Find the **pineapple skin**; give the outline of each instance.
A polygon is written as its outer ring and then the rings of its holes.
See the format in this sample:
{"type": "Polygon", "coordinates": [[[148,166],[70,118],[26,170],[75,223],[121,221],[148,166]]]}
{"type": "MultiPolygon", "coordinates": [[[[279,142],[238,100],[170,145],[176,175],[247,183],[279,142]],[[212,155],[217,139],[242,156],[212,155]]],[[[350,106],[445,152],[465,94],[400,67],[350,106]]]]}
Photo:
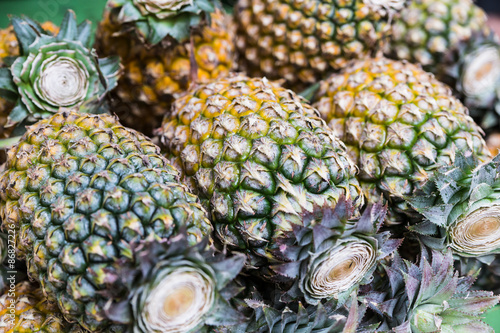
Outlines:
{"type": "Polygon", "coordinates": [[[489,159],[491,155],[482,136],[483,132],[469,116],[467,108],[453,96],[450,88],[416,65],[382,58],[355,61],[340,73],[333,75],[322,83],[314,99],[314,106],[339,138],[346,144],[349,155],[359,168],[358,178],[367,198],[367,202],[379,202],[382,196],[390,202],[390,217],[386,223],[403,223],[406,217],[420,219],[420,215],[416,214],[404,200],[427,182],[433,171],[444,165],[452,165],[457,152],[471,152],[483,161],[489,159]]]}
{"type": "Polygon", "coordinates": [[[56,304],[50,304],[40,288],[34,284],[26,281],[17,284],[12,291],[8,290],[0,297],[0,331],[4,333],[30,333],[34,332],[47,333],[84,333],[82,328],[66,322],[57,308],[56,304]],[[14,304],[14,313],[10,312],[14,304]]]}
{"type": "MultiPolygon", "coordinates": [[[[119,55],[124,68],[124,72],[114,93],[112,104],[115,111],[123,124],[151,136],[153,130],[160,126],[162,117],[169,109],[173,101],[178,95],[186,90],[192,82],[191,71],[191,44],[190,40],[179,42],[167,38],[156,45],[149,45],[140,39],[133,30],[122,27],[110,8],[106,8],[101,22],[98,28],[96,40],[96,48],[100,56],[119,55]]],[[[211,14],[210,24],[201,26],[194,29],[191,34],[194,47],[194,56],[197,68],[197,83],[203,83],[218,77],[227,76],[234,66],[235,56],[233,39],[234,33],[230,17],[218,10],[211,14]]]]}
{"type": "Polygon", "coordinates": [[[487,23],[486,13],[471,0],[411,0],[407,8],[403,9],[395,19],[391,27],[392,33],[385,54],[391,58],[405,60],[422,65],[424,69],[437,75],[440,80],[446,79],[452,67],[456,66],[460,59],[463,46],[476,38],[489,36],[491,31],[487,23]]]}
{"type": "Polygon", "coordinates": [[[108,332],[111,322],[105,317],[103,309],[107,299],[101,294],[114,274],[111,264],[122,258],[129,258],[131,241],[154,235],[162,239],[167,238],[185,227],[190,244],[196,244],[213,230],[197,198],[178,182],[178,173],[160,154],[159,148],[138,132],[123,127],[110,115],[84,115],[79,113],[61,112],[30,127],[18,144],[9,150],[5,169],[0,174],[0,218],[4,230],[13,226],[16,231],[16,258],[26,260],[30,277],[39,282],[49,301],[57,303],[65,318],[93,332],[108,332]]]}
{"type": "Polygon", "coordinates": [[[235,75],[229,78],[217,80],[209,84],[194,87],[182,97],[175,101],[171,113],[166,115],[158,133],[167,153],[184,173],[184,179],[197,193],[210,209],[216,233],[222,243],[239,250],[247,251],[252,259],[270,259],[268,251],[284,232],[291,231],[293,224],[301,224],[301,211],[312,211],[314,205],[335,205],[342,195],[353,199],[356,211],[363,205],[364,199],[355,176],[356,168],[346,154],[344,144],[334,137],[315,109],[294,93],[264,79],[235,75]]]}
{"type": "Polygon", "coordinates": [[[325,77],[329,73],[342,68],[352,59],[367,57],[379,50],[387,41],[386,37],[390,27],[387,21],[393,9],[374,8],[368,0],[300,1],[291,0],[242,0],[237,3],[234,13],[237,26],[237,36],[236,43],[239,54],[240,69],[252,76],[259,77],[264,76],[270,79],[284,79],[287,87],[297,92],[325,77]]]}

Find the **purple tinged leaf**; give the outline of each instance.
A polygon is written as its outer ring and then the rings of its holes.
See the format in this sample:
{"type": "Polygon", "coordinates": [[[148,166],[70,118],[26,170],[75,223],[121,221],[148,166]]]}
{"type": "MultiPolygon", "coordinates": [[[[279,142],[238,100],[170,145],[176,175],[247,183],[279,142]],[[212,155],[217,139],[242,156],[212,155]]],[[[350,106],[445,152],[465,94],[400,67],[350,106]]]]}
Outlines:
{"type": "Polygon", "coordinates": [[[389,239],[382,244],[382,246],[379,251],[380,251],[379,259],[385,258],[386,257],[391,254],[399,248],[403,242],[403,239],[389,239]]]}
{"type": "Polygon", "coordinates": [[[420,286],[420,280],[408,274],[404,273],[403,274],[403,275],[405,283],[405,289],[408,296],[409,302],[413,305],[420,286]]]}
{"type": "Polygon", "coordinates": [[[245,254],[238,253],[229,258],[222,261],[210,263],[215,270],[216,276],[217,289],[221,289],[225,286],[237,276],[245,264],[246,258],[245,254]]]}
{"type": "Polygon", "coordinates": [[[130,304],[128,300],[116,303],[114,303],[110,300],[105,304],[104,311],[107,318],[112,321],[119,324],[131,324],[133,318],[130,304]]]}
{"type": "Polygon", "coordinates": [[[438,226],[435,224],[427,220],[424,220],[424,221],[415,225],[412,225],[407,228],[411,231],[423,235],[427,235],[432,236],[437,234],[438,232],[438,226]]]}
{"type": "Polygon", "coordinates": [[[334,234],[331,229],[328,228],[322,225],[317,224],[313,228],[313,232],[314,248],[315,252],[318,248],[325,240],[334,236],[334,234]]]}
{"type": "Polygon", "coordinates": [[[245,317],[240,313],[231,307],[225,300],[220,297],[218,297],[215,305],[208,314],[208,315],[205,319],[205,323],[209,325],[216,326],[235,325],[244,321],[245,317]]]}
{"type": "Polygon", "coordinates": [[[292,229],[296,239],[299,244],[303,245],[304,242],[303,241],[310,232],[310,229],[302,227],[302,226],[296,224],[292,224],[292,229]]]}
{"type": "Polygon", "coordinates": [[[422,277],[421,284],[418,297],[417,298],[417,303],[419,303],[428,299],[432,297],[436,288],[432,286],[433,280],[433,274],[432,269],[430,265],[427,260],[423,260],[422,265],[421,263],[422,273],[422,277]]]}
{"type": "Polygon", "coordinates": [[[448,302],[450,306],[466,313],[478,315],[483,313],[487,310],[499,303],[499,296],[494,296],[492,292],[490,297],[481,296],[474,296],[471,292],[471,295],[467,297],[461,298],[454,298],[449,300],[448,302]]]}
{"type": "Polygon", "coordinates": [[[402,324],[392,329],[396,333],[412,333],[411,329],[411,325],[410,325],[409,321],[407,321],[402,324]]]}
{"type": "Polygon", "coordinates": [[[277,273],[286,277],[292,278],[296,278],[299,276],[300,270],[300,266],[301,262],[289,262],[291,263],[286,263],[274,265],[273,264],[270,268],[277,273]]]}
{"type": "Polygon", "coordinates": [[[356,296],[357,296],[355,292],[354,291],[351,295],[351,305],[346,323],[344,327],[343,333],[355,333],[358,325],[359,320],[358,307],[358,301],[356,296]]]}
{"type": "Polygon", "coordinates": [[[495,333],[494,329],[492,327],[481,321],[478,321],[474,322],[462,325],[457,325],[453,327],[454,333],[495,333]]]}

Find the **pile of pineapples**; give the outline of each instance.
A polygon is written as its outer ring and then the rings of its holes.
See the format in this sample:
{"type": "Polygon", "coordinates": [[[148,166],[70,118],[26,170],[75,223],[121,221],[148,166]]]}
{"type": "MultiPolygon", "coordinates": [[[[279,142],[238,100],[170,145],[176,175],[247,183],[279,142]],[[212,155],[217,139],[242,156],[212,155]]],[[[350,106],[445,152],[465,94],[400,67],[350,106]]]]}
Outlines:
{"type": "Polygon", "coordinates": [[[41,24],[26,17],[12,17],[12,25],[0,33],[0,257],[0,332],[123,332],[146,333],[202,332],[495,332],[480,316],[500,301],[500,159],[495,146],[489,145],[500,128],[500,39],[488,28],[486,14],[469,0],[109,0],[95,34],[90,22],[79,23],[70,10],[59,27],[49,22],[41,24]]]}

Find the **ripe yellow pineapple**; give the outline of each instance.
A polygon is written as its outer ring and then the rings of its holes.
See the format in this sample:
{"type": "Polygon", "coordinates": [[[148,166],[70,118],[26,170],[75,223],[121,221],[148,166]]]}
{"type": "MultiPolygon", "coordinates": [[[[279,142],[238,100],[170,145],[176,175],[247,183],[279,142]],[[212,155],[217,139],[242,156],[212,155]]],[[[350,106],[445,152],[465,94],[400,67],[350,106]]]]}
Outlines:
{"type": "Polygon", "coordinates": [[[180,9],[176,8],[172,11],[168,11],[169,3],[154,0],[146,1],[157,5],[158,12],[137,2],[122,0],[110,0],[98,29],[96,47],[100,56],[120,55],[124,69],[124,73],[116,90],[113,108],[124,124],[150,134],[152,129],[159,127],[161,119],[177,94],[186,90],[194,77],[197,82],[205,82],[214,78],[227,75],[233,67],[234,59],[234,49],[230,17],[224,14],[222,9],[214,8],[210,11],[200,10],[195,14],[183,12],[189,1],[180,1],[180,9]],[[183,25],[183,19],[187,14],[193,18],[186,27],[175,27],[183,25]],[[174,27],[166,33],[161,25],[175,22],[174,27]],[[132,18],[125,16],[135,10],[137,15],[132,18]],[[142,24],[147,24],[149,30],[144,33],[142,24]]]}

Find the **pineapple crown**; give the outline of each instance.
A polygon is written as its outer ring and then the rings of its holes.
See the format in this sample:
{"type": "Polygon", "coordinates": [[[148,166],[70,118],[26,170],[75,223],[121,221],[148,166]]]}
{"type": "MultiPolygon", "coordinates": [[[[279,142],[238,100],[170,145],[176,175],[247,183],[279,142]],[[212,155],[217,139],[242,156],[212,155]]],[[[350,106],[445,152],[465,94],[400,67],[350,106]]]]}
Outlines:
{"type": "Polygon", "coordinates": [[[352,201],[342,197],[335,207],[317,207],[310,213],[303,213],[303,225],[292,225],[292,231],[288,233],[277,242],[276,257],[281,257],[285,263],[277,264],[271,267],[283,280],[293,280],[293,285],[283,298],[295,299],[303,296],[308,304],[317,304],[323,299],[335,299],[340,306],[347,300],[351,293],[361,285],[369,283],[378,261],[389,255],[398,248],[402,241],[398,239],[389,239],[391,233],[378,231],[386,216],[387,208],[378,204],[366,208],[361,217],[356,217],[352,201]]]}
{"type": "Polygon", "coordinates": [[[216,253],[212,247],[208,246],[208,238],[190,247],[185,230],[168,240],[149,238],[131,245],[130,259],[123,259],[116,262],[115,268],[118,273],[109,281],[110,286],[105,293],[110,299],[105,308],[107,317],[116,323],[128,325],[131,331],[148,333],[155,332],[191,332],[206,326],[233,325],[243,320],[243,316],[229,304],[228,300],[241,291],[231,283],[237,276],[244,264],[245,255],[237,254],[229,258],[220,253],[216,253]]]}
{"type": "Polygon", "coordinates": [[[198,26],[204,19],[209,21],[210,17],[208,14],[215,11],[216,3],[211,0],[109,0],[108,5],[118,18],[119,22],[125,26],[132,26],[135,30],[139,38],[151,45],[155,45],[159,43],[168,36],[180,42],[189,39],[191,28],[198,26]]]}
{"type": "Polygon", "coordinates": [[[457,154],[454,165],[440,170],[433,175],[427,185],[418,193],[406,199],[425,219],[422,223],[409,227],[411,231],[416,233],[423,244],[435,250],[442,250],[449,246],[458,257],[467,258],[475,258],[485,263],[490,263],[500,251],[500,159],[498,155],[490,161],[481,164],[473,154],[457,154]]]}
{"type": "MultiPolygon", "coordinates": [[[[76,109],[85,104],[89,105],[97,99],[101,100],[107,92],[116,86],[120,70],[119,57],[114,57],[98,59],[94,51],[91,47],[92,41],[91,25],[89,21],[85,21],[77,25],[75,13],[69,10],[62,21],[59,32],[56,36],[51,35],[44,31],[38,23],[26,17],[12,17],[12,22],[20,47],[20,55],[9,60],[10,67],[0,68],[0,96],[17,101],[16,105],[9,114],[7,126],[30,123],[46,118],[62,109],[76,109]]],[[[91,107],[86,110],[100,112],[91,107]]]]}
{"type": "Polygon", "coordinates": [[[488,291],[473,291],[469,290],[474,281],[473,277],[459,277],[458,273],[454,272],[452,252],[448,250],[444,252],[433,251],[429,253],[424,248],[418,265],[402,259],[399,255],[395,255],[390,266],[383,265],[387,277],[382,284],[369,292],[362,299],[383,321],[377,331],[416,332],[494,332],[492,328],[481,321],[480,314],[499,303],[499,297],[488,291]]]}

